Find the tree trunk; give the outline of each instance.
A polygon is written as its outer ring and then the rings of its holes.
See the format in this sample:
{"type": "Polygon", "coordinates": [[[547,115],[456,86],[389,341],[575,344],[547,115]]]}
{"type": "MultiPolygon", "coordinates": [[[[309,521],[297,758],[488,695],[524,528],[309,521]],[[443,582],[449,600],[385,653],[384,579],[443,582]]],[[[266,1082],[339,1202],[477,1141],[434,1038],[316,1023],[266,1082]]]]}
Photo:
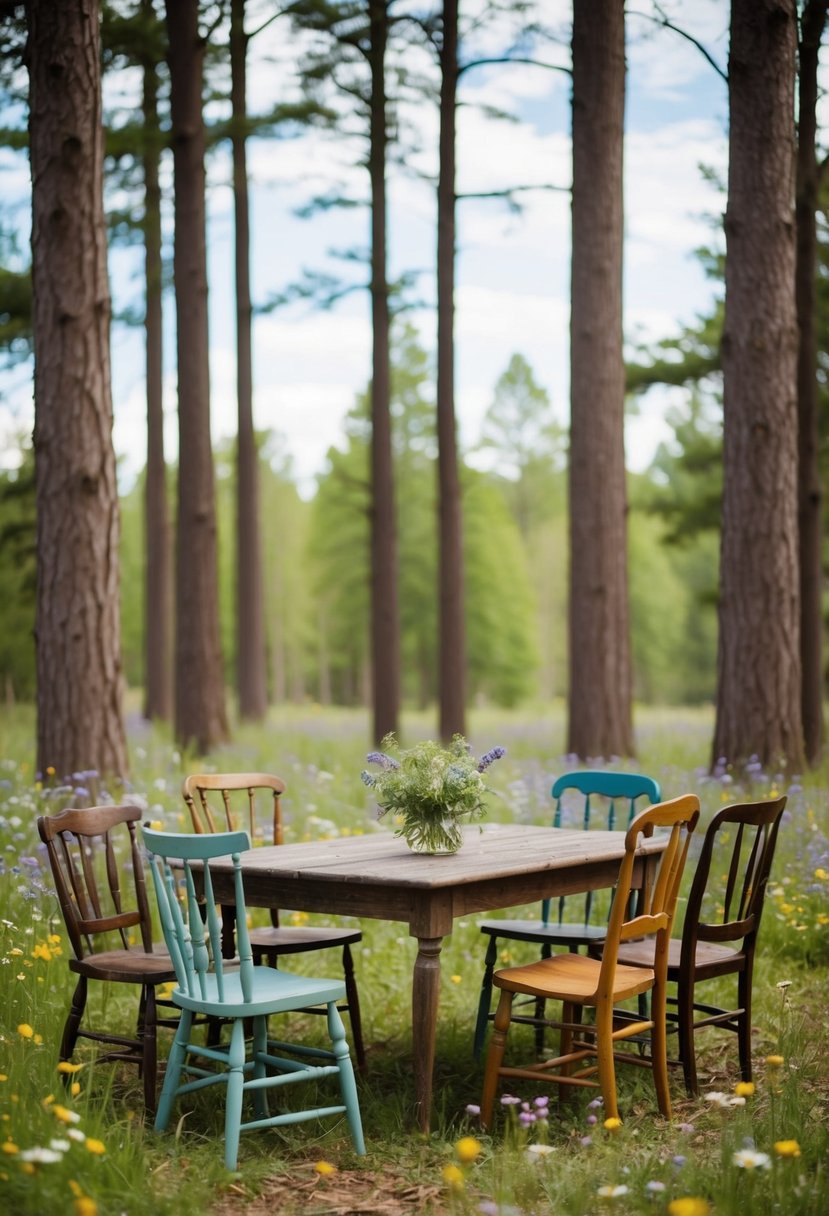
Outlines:
{"type": "MultiPolygon", "coordinates": [[[[143,162],[145,193],[145,212],[144,221],[146,304],[145,318],[147,421],[147,460],[145,490],[145,668],[144,713],[146,718],[168,721],[172,716],[172,555],[164,447],[163,386],[162,268],[161,197],[159,175],[161,138],[157,110],[158,76],[155,61],[147,54],[142,61],[144,139],[143,162]]],[[[147,19],[155,20],[152,0],[142,0],[142,12],[147,19]]]]}
{"type": "Polygon", "coordinates": [[[455,246],[455,193],[458,0],[444,0],[440,60],[441,64],[437,260],[437,407],[439,535],[439,726],[441,738],[449,741],[455,733],[465,735],[465,642],[462,507],[458,466],[454,388],[454,324],[455,246]]]}
{"type": "Polygon", "coordinates": [[[119,514],[113,445],[110,364],[110,303],[103,201],[103,146],[98,4],[93,0],[33,0],[28,4],[30,97],[29,135],[32,179],[32,244],[37,542],[36,662],[37,672],[37,765],[41,772],[51,765],[60,776],[88,768],[123,777],[128,767],[123,721],[119,607],[119,514]]]}
{"type": "Polygon", "coordinates": [[[799,539],[802,697],[801,702],[806,761],[815,766],[820,759],[824,734],[823,703],[824,692],[822,594],[823,575],[822,554],[822,484],[819,462],[820,435],[817,372],[816,300],[817,253],[816,214],[818,203],[818,172],[815,153],[818,57],[829,4],[828,0],[809,0],[803,13],[799,57],[799,103],[796,193],[796,302],[799,333],[797,376],[798,426],[798,528],[799,539]]]}
{"type": "Polygon", "coordinates": [[[787,762],[796,771],[802,764],[800,637],[797,519],[797,413],[796,390],[797,330],[794,290],[793,142],[796,24],[794,0],[732,0],[729,77],[730,128],[728,198],[726,217],[726,289],[722,357],[724,385],[724,483],[721,545],[717,708],[713,755],[740,766],[755,753],[764,764],[787,762]]]}
{"type": "Polygon", "coordinates": [[[175,181],[175,237],[174,270],[176,296],[179,436],[179,472],[176,580],[175,730],[180,745],[194,744],[202,753],[228,737],[218,611],[216,508],[210,429],[204,148],[205,142],[201,95],[204,46],[198,32],[198,0],[166,0],[171,86],[171,109],[175,181]]]}
{"type": "Polygon", "coordinates": [[[569,486],[570,537],[568,751],[583,758],[633,754],[626,537],[627,510],[624,453],[624,367],[622,345],[623,154],[625,85],[624,0],[594,0],[574,5],[573,46],[573,157],[571,310],[571,416],[569,486]]]}
{"type": "Polygon", "coordinates": [[[263,581],[260,530],[258,460],[252,413],[252,367],[249,210],[246,153],[246,67],[247,37],[244,31],[245,0],[232,0],[230,40],[232,115],[233,181],[235,216],[235,255],[236,277],[238,432],[237,443],[237,679],[240,717],[253,720],[262,720],[267,708],[263,581]]]}
{"type": "Polygon", "coordinates": [[[398,730],[400,663],[397,537],[391,431],[390,398],[389,308],[387,275],[386,170],[387,127],[384,69],[388,29],[387,0],[369,0],[371,35],[370,61],[371,95],[369,167],[371,195],[371,293],[373,346],[371,395],[371,625],[373,737],[378,744],[386,734],[398,730]]]}

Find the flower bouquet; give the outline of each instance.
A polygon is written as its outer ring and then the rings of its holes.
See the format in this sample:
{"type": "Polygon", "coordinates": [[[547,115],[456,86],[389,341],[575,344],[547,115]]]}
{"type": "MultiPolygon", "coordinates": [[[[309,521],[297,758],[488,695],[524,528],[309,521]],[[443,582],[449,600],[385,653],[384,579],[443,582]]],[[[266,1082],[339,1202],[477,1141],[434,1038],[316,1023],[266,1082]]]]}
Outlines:
{"type": "Polygon", "coordinates": [[[423,741],[406,750],[399,750],[394,735],[389,735],[382,742],[383,751],[368,753],[367,760],[381,768],[378,774],[362,771],[362,781],[375,792],[381,818],[389,811],[396,813],[395,834],[403,837],[414,852],[444,854],[456,852],[462,843],[461,821],[482,818],[485,812],[484,797],[488,790],[482,775],[491,764],[505,754],[505,748],[495,747],[476,760],[464,738],[457,734],[447,747],[433,741],[423,741]],[[389,754],[396,749],[398,755],[389,754]]]}

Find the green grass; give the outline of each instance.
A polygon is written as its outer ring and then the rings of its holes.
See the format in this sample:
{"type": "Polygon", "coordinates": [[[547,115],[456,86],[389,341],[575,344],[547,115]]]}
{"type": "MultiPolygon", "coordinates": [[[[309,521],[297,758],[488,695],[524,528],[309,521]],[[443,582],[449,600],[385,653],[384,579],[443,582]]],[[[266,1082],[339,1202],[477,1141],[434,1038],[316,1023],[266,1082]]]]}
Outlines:
{"type": "MultiPolygon", "coordinates": [[[[704,776],[713,722],[708,711],[646,711],[637,715],[638,767],[659,779],[665,796],[698,791],[707,817],[724,802],[789,792],[789,808],[772,874],[754,989],[756,1092],[740,1107],[688,1099],[674,1073],[675,1118],[670,1125],[658,1117],[650,1076],[643,1070],[619,1070],[621,1129],[609,1133],[587,1097],[555,1109],[549,1122],[523,1130],[505,1107],[491,1136],[480,1135],[466,1107],[479,1101],[482,1071],[469,1051],[485,945],[472,916],[444,943],[433,1130],[428,1138],[411,1130],[410,985],[415,946],[404,925],[366,921],[356,960],[370,1067],[359,1087],[369,1155],[355,1158],[344,1124],[313,1125],[243,1135],[238,1176],[228,1177],[221,1164],[222,1105],[207,1098],[175,1111],[179,1124],[161,1137],[143,1124],[140,1083],[133,1070],[90,1066],[90,1046],[82,1044],[77,1096],[66,1092],[57,1071],[58,1045],[73,983],[64,962],[69,946],[36,840],[35,817],[85,798],[72,787],[37,786],[32,768],[34,715],[26,707],[0,714],[0,1211],[45,1216],[66,1212],[165,1216],[174,1213],[345,1212],[371,1200],[376,1211],[514,1212],[582,1216],[587,1213],[666,1214],[672,1201],[685,1197],[703,1198],[717,1216],[734,1216],[758,1205],[793,1216],[824,1216],[829,1209],[826,985],[829,978],[829,773],[826,768],[801,782],[782,773],[758,774],[751,788],[704,776]],[[748,1144],[770,1156],[769,1168],[741,1169],[733,1156],[748,1144]],[[23,1162],[25,1152],[67,1142],[67,1128],[86,1136],[53,1150],[58,1162],[23,1162]],[[454,1145],[470,1134],[481,1144],[476,1161],[460,1162],[454,1145]],[[773,1144],[796,1139],[800,1156],[778,1157],[773,1144]],[[72,1112],[78,1123],[65,1124],[55,1113],[56,1106],[72,1112]],[[544,1156],[526,1151],[539,1141],[554,1150],[544,1156]],[[317,1174],[319,1160],[336,1166],[336,1173],[317,1174]],[[617,1189],[616,1198],[599,1196],[602,1187],[617,1189]],[[764,1063],[780,1054],[782,1068],[764,1063]]],[[[132,777],[128,789],[91,790],[95,798],[142,802],[149,818],[174,828],[184,824],[180,787],[183,774],[198,768],[275,770],[287,781],[286,838],[295,841],[376,829],[370,792],[360,782],[369,729],[365,713],[312,708],[273,711],[265,727],[239,729],[234,742],[206,758],[180,755],[163,732],[131,720],[132,777]]],[[[550,815],[549,787],[563,767],[564,708],[543,706],[533,712],[473,713],[468,736],[477,752],[502,743],[509,752],[488,774],[500,797],[491,798],[489,817],[546,823],[550,815]]],[[[733,1092],[738,1077],[734,1039],[713,1030],[701,1037],[703,1091],[733,1092]]],[[[91,1015],[132,1029],[136,995],[101,986],[94,992],[91,1015]]],[[[406,743],[434,731],[432,717],[409,714],[404,722],[406,743]]],[[[322,1019],[293,1015],[290,1030],[312,1041],[322,1034],[322,1019]]],[[[339,974],[332,960],[317,956],[295,962],[304,970],[339,974]]]]}

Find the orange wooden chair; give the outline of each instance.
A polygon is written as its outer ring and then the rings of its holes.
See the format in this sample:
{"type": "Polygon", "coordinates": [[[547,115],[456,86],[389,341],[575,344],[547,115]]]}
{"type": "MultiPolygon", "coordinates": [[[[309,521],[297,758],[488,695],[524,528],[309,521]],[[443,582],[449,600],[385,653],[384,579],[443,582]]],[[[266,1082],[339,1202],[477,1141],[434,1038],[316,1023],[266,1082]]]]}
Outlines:
{"type": "Polygon", "coordinates": [[[699,799],[693,794],[649,807],[637,815],[625,834],[625,852],[614,896],[601,960],[572,952],[496,972],[492,980],[501,993],[487,1056],[480,1117],[485,1128],[491,1125],[495,1095],[500,1078],[521,1078],[545,1083],[551,1081],[563,1086],[600,1088],[607,1117],[618,1117],[615,1066],[617,1059],[652,1067],[659,1108],[667,1119],[671,1114],[666,1045],[666,971],[672,922],[691,835],[699,818],[699,799]],[[560,1053],[557,1057],[521,1066],[503,1064],[514,999],[516,993],[562,1002],[560,1053]],[[629,911],[636,852],[642,837],[650,837],[656,827],[669,830],[657,875],[639,899],[636,914],[629,911]],[[621,942],[649,937],[655,938],[654,962],[650,968],[626,966],[616,961],[621,942]],[[652,992],[651,1017],[638,1017],[619,1025],[614,1022],[615,1007],[645,992],[652,992]],[[617,1043],[648,1030],[652,1033],[651,1057],[615,1052],[617,1043]],[[595,1008],[595,1024],[584,1024],[580,1017],[585,1006],[595,1008]]]}
{"type": "MultiPolygon", "coordinates": [[[[757,803],[735,804],[717,811],[707,828],[688,897],[681,938],[670,940],[667,963],[667,981],[676,985],[675,994],[667,998],[673,1008],[667,1015],[678,1031],[678,1054],[683,1067],[686,1090],[691,1094],[699,1093],[695,1049],[695,1032],[710,1025],[736,1033],[742,1080],[751,1081],[751,1008],[754,958],[767,885],[786,797],[757,803]],[[729,1008],[702,1003],[696,998],[696,985],[728,974],[737,976],[737,1004],[729,1008]]],[[[629,942],[618,949],[618,960],[626,965],[654,967],[653,942],[629,942]]]]}
{"type": "MultiPolygon", "coordinates": [[[[263,836],[257,816],[257,795],[269,794],[271,803],[272,840],[275,845],[283,844],[283,834],[280,798],[286,787],[283,780],[274,775],[262,773],[191,774],[184,780],[183,795],[190,812],[194,830],[198,833],[214,833],[220,830],[234,831],[240,828],[246,829],[254,843],[263,836]]],[[[362,937],[360,929],[318,926],[282,926],[277,907],[270,910],[271,926],[250,929],[250,941],[254,963],[259,966],[264,961],[276,967],[281,956],[341,947],[346,1000],[338,1009],[349,1014],[356,1062],[361,1073],[365,1068],[365,1055],[361,1024],[359,1000],[351,949],[362,937]]],[[[229,941],[226,952],[233,953],[229,941]]]]}
{"type": "Polygon", "coordinates": [[[169,954],[152,943],[151,922],[140,850],[136,840],[135,825],[143,813],[138,807],[108,806],[66,810],[37,818],[38,832],[46,847],[58,900],[74,955],[67,963],[78,978],[62,1037],[59,1056],[62,1062],[71,1060],[80,1037],[109,1047],[96,1057],[98,1061],[120,1060],[137,1065],[143,1078],[144,1103],[148,1114],[156,1110],[157,1062],[157,1026],[177,1026],[178,1018],[158,1018],[155,986],[176,980],[169,954]],[[140,992],[136,1035],[132,1039],[112,1030],[96,1030],[84,1027],[89,980],[138,986],[140,992]],[[131,874],[129,885],[121,886],[122,866],[128,861],[131,874]]]}

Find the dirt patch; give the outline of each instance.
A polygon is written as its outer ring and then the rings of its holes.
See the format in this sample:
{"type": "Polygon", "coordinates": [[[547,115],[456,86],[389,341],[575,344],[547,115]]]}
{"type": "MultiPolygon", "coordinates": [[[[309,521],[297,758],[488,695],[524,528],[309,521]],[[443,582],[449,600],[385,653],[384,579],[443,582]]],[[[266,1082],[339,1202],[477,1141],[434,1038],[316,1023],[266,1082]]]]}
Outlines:
{"type": "Polygon", "coordinates": [[[440,1186],[416,1184],[387,1170],[380,1173],[344,1170],[322,1175],[318,1173],[313,1165],[302,1165],[289,1175],[265,1179],[254,1194],[241,1183],[231,1184],[210,1216],[269,1216],[289,1216],[293,1213],[300,1213],[304,1216],[408,1216],[412,1213],[445,1212],[444,1193],[440,1186]]]}

